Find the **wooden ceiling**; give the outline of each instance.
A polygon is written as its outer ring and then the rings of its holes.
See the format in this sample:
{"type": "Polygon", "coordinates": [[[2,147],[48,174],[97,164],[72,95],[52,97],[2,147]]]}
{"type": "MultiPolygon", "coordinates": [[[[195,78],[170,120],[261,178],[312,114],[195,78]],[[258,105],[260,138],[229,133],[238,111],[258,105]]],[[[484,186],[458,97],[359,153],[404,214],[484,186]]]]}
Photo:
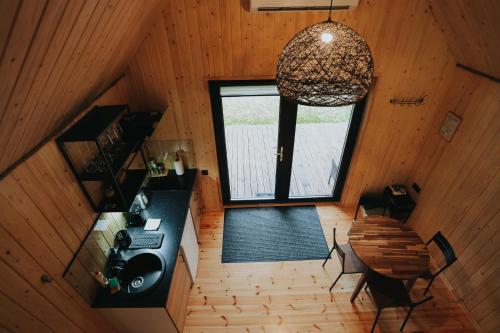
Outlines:
{"type": "Polygon", "coordinates": [[[496,0],[428,0],[430,4],[431,10],[438,25],[444,34],[451,52],[456,60],[458,62],[498,78],[500,78],[500,1],[496,0]]]}
{"type": "Polygon", "coordinates": [[[121,74],[148,30],[153,16],[159,12],[160,0],[142,1],[110,0],[0,0],[0,11],[2,18],[0,24],[0,106],[0,174],[38,144],[62,123],[82,111],[100,91],[121,74]]]}

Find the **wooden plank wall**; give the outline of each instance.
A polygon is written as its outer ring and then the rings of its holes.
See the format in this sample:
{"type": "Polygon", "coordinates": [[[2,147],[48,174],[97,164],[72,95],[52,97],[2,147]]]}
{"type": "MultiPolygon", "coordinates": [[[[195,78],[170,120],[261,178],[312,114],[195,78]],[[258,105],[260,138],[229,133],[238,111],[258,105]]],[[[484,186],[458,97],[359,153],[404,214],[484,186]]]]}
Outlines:
{"type": "MultiPolygon", "coordinates": [[[[161,4],[159,0],[142,1],[110,0],[0,0],[0,98],[0,171],[4,170],[48,136],[53,130],[79,113],[107,86],[121,73],[145,35],[161,4]]],[[[0,332],[114,332],[114,328],[90,308],[61,275],[95,219],[95,215],[70,172],[55,144],[52,140],[0,181],[0,274],[3,282],[0,287],[0,332]],[[45,274],[53,278],[52,283],[42,283],[40,277],[45,274]]],[[[119,85],[97,102],[103,104],[127,102],[117,97],[123,95],[119,85]]]]}
{"type": "Polygon", "coordinates": [[[424,239],[429,239],[435,232],[440,231],[448,238],[457,253],[458,260],[444,275],[457,296],[478,323],[484,332],[500,332],[500,260],[500,205],[498,200],[500,193],[500,85],[457,68],[452,75],[452,84],[448,86],[439,103],[439,110],[409,179],[408,186],[415,181],[423,189],[417,197],[418,203],[415,211],[411,217],[410,222],[424,239]],[[451,142],[445,141],[438,132],[447,112],[452,112],[462,118],[462,122],[451,142]]]}
{"type": "Polygon", "coordinates": [[[118,213],[102,213],[98,218],[100,224],[99,228],[94,228],[90,233],[80,249],[77,256],[68,271],[65,277],[73,288],[78,291],[82,298],[91,304],[95,298],[100,287],[94,278],[94,272],[98,271],[104,272],[110,248],[114,247],[114,238],[117,232],[126,228],[126,219],[123,213],[118,213]]]}
{"type": "MultiPolygon", "coordinates": [[[[410,222],[424,238],[429,238],[440,229],[450,241],[458,254],[458,261],[445,273],[445,278],[454,293],[484,332],[500,332],[500,281],[497,276],[500,271],[498,256],[500,252],[500,205],[497,198],[500,194],[500,121],[498,117],[500,109],[500,85],[457,68],[450,75],[435,112],[434,121],[408,180],[407,185],[417,182],[423,190],[419,195],[413,194],[419,202],[410,222]],[[463,119],[453,140],[449,143],[439,136],[439,130],[447,112],[452,112],[463,119]]],[[[430,0],[431,11],[437,24],[441,29],[456,61],[493,76],[500,77],[498,36],[500,32],[500,2],[494,0],[476,1],[440,1],[430,0]]]]}
{"type": "MultiPolygon", "coordinates": [[[[326,19],[327,12],[264,13],[247,11],[240,6],[240,1],[211,0],[207,1],[167,1],[166,8],[129,66],[126,82],[132,109],[169,109],[156,134],[160,139],[189,138],[193,140],[199,167],[209,169],[209,175],[201,178],[205,210],[221,209],[217,162],[207,80],[216,78],[237,79],[274,76],[279,53],[288,40],[298,31],[309,25],[326,19]]],[[[427,1],[382,1],[361,1],[356,11],[334,12],[333,18],[349,25],[366,38],[374,56],[377,82],[372,92],[370,106],[366,113],[365,123],[351,167],[342,199],[344,205],[354,205],[361,191],[380,189],[383,184],[406,181],[433,119],[437,98],[443,88],[443,80],[453,69],[454,64],[443,37],[429,11],[427,1]],[[389,103],[390,98],[408,98],[426,96],[426,105],[418,107],[395,106],[389,103]]]]}
{"type": "Polygon", "coordinates": [[[493,76],[500,77],[500,43],[498,42],[500,31],[500,1],[496,0],[483,0],[479,1],[457,0],[428,0],[431,6],[431,11],[439,27],[440,27],[446,38],[451,51],[455,58],[458,62],[464,64],[493,76]]]}
{"type": "Polygon", "coordinates": [[[59,125],[91,103],[94,96],[108,85],[121,73],[143,38],[150,25],[152,17],[157,15],[160,0],[139,1],[113,0],[0,0],[0,12],[2,17],[0,25],[0,138],[0,172],[5,170],[41,141],[59,125]]]}
{"type": "MultiPolygon", "coordinates": [[[[4,283],[0,283],[0,331],[17,332],[115,332],[113,328],[83,300],[73,287],[61,276],[97,216],[82,192],[54,140],[52,140],[19,166],[5,178],[0,181],[0,275],[4,283]],[[52,283],[42,283],[40,277],[45,274],[53,278],[52,283]]],[[[95,104],[121,104],[119,84],[98,100],[95,104]]]]}

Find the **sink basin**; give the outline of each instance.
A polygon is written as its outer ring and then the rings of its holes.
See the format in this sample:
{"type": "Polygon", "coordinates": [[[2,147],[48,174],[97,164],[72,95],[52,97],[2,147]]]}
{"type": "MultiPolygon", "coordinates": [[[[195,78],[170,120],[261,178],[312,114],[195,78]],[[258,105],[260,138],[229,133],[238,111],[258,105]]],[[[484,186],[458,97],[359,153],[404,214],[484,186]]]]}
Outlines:
{"type": "Polygon", "coordinates": [[[159,283],[165,270],[165,263],[160,254],[151,251],[137,254],[127,260],[120,275],[122,286],[129,294],[138,295],[147,293],[159,283]]]}

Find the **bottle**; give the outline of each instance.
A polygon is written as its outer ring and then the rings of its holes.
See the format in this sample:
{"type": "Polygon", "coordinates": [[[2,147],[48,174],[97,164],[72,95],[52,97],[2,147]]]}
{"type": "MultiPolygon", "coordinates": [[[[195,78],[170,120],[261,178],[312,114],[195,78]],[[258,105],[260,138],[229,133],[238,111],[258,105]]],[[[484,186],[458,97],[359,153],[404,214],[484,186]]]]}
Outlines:
{"type": "Polygon", "coordinates": [[[109,280],[109,285],[110,289],[109,289],[111,294],[114,294],[120,291],[121,289],[121,287],[118,278],[114,277],[109,280]]]}
{"type": "Polygon", "coordinates": [[[106,278],[102,272],[98,271],[96,271],[93,276],[94,276],[95,279],[99,284],[102,288],[106,288],[108,286],[109,282],[107,278],[106,278]]]}

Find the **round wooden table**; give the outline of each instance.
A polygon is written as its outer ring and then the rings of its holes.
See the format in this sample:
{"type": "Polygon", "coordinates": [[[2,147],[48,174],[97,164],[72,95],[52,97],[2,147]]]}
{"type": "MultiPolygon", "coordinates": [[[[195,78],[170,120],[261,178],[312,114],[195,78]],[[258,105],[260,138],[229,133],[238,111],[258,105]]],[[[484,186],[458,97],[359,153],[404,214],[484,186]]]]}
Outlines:
{"type": "MultiPolygon", "coordinates": [[[[418,277],[428,270],[430,258],[427,246],[414,230],[398,221],[384,217],[371,217],[359,222],[353,222],[349,234],[349,240],[352,248],[357,257],[366,265],[368,269],[389,277],[402,280],[408,280],[407,288],[411,288],[417,277],[418,277]]],[[[363,274],[351,299],[352,303],[365,283],[365,274],[363,274]]]]}

